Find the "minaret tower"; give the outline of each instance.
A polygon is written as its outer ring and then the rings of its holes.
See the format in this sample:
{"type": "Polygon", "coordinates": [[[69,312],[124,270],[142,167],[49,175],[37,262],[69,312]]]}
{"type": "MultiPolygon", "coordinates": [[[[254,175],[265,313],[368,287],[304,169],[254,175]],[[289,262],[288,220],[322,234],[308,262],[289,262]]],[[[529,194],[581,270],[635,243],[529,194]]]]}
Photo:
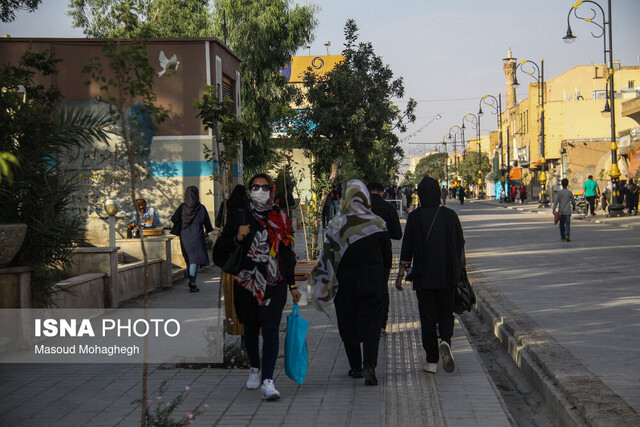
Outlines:
{"type": "Polygon", "coordinates": [[[503,59],[503,67],[506,78],[506,104],[507,110],[517,104],[516,93],[516,89],[513,85],[515,80],[515,76],[517,65],[516,58],[513,57],[511,48],[509,48],[507,57],[503,59]]]}

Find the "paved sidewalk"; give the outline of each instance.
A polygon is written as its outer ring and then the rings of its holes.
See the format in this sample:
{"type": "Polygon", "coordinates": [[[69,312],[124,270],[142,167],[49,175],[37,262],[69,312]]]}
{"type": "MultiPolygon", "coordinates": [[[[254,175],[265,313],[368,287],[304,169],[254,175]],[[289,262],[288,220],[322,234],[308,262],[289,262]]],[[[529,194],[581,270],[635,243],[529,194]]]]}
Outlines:
{"type": "MultiPolygon", "coordinates": [[[[177,369],[171,366],[156,365],[150,366],[149,397],[155,402],[158,397],[158,388],[164,378],[168,380],[163,402],[173,398],[188,386],[190,390],[186,400],[174,413],[178,418],[196,408],[208,407],[192,425],[253,425],[337,426],[348,425],[377,426],[507,426],[513,424],[503,408],[503,403],[467,338],[464,328],[457,323],[452,347],[457,364],[456,372],[446,375],[440,365],[438,375],[423,372],[424,352],[421,346],[417,305],[412,291],[399,292],[391,287],[391,304],[387,335],[382,338],[377,373],[380,385],[376,387],[365,386],[363,379],[355,380],[347,376],[348,365],[338,334],[334,316],[330,319],[309,306],[302,307],[302,316],[311,322],[308,337],[310,367],[304,385],[300,387],[284,375],[283,362],[284,332],[281,337],[281,350],[275,373],[275,383],[282,396],[279,402],[262,402],[260,391],[243,389],[248,371],[236,369],[177,369]]],[[[24,365],[0,365],[0,425],[13,426],[112,426],[133,426],[139,423],[140,407],[131,404],[141,393],[141,365],[88,364],[24,365]]],[[[150,299],[150,307],[217,307],[218,283],[218,268],[210,268],[201,272],[197,281],[203,292],[190,294],[184,281],[176,283],[172,289],[154,293],[150,299]]],[[[137,299],[130,306],[142,304],[137,299]]],[[[396,241],[394,250],[397,254],[399,246],[396,241]]]]}

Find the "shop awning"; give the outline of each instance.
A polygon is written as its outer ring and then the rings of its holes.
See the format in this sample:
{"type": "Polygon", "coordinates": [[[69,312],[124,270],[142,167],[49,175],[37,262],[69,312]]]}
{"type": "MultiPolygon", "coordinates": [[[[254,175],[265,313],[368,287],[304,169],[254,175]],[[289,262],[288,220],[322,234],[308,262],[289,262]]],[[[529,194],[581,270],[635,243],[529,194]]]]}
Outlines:
{"type": "Polygon", "coordinates": [[[518,167],[514,167],[513,169],[512,167],[509,173],[509,179],[512,180],[518,180],[522,179],[522,168],[518,167]]]}

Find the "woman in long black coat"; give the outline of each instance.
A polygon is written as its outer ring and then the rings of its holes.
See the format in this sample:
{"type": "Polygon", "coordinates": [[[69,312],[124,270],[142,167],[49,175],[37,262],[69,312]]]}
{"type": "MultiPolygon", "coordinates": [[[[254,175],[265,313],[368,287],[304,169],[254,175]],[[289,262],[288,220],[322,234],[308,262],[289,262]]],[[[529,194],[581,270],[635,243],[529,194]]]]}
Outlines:
{"type": "Polygon", "coordinates": [[[328,305],[333,300],[336,309],[338,328],[350,366],[349,376],[356,378],[365,377],[365,385],[378,385],[375,373],[380,335],[385,316],[387,287],[385,270],[391,269],[392,254],[390,237],[383,220],[371,212],[370,195],[365,185],[357,180],[351,180],[345,187],[340,215],[329,224],[319,261],[314,292],[314,306],[327,313],[328,305]]]}
{"type": "Polygon", "coordinates": [[[222,266],[227,256],[238,246],[243,246],[244,252],[242,271],[235,276],[234,293],[234,304],[239,320],[243,325],[245,342],[251,366],[246,384],[246,389],[256,389],[260,386],[264,400],[276,400],[280,398],[280,394],[275,388],[273,375],[279,348],[279,326],[289,290],[295,303],[299,301],[301,295],[295,283],[295,271],[296,259],[293,250],[294,239],[291,234],[291,224],[287,215],[274,202],[274,187],[272,179],[268,175],[260,173],[254,176],[250,181],[250,199],[248,210],[241,209],[230,213],[227,223],[216,243],[213,252],[213,260],[217,265],[222,266]],[[263,339],[262,360],[259,353],[259,335],[261,329],[263,339]]]}
{"type": "Polygon", "coordinates": [[[197,273],[200,266],[205,266],[209,264],[209,259],[206,247],[206,238],[213,229],[207,210],[200,202],[198,188],[194,186],[188,186],[185,192],[184,202],[178,208],[170,220],[175,223],[181,221],[180,234],[180,244],[182,253],[188,268],[189,284],[190,292],[199,292],[196,282],[197,273]]]}
{"type": "Polygon", "coordinates": [[[396,289],[402,290],[402,282],[405,272],[412,266],[413,286],[417,296],[421,323],[423,347],[426,353],[426,364],[423,369],[430,373],[436,373],[437,363],[442,358],[444,370],[451,373],[455,368],[455,362],[451,350],[451,339],[453,335],[454,323],[453,311],[455,291],[463,268],[463,257],[464,239],[459,219],[455,211],[440,205],[440,191],[438,183],[434,178],[426,177],[419,183],[418,192],[422,206],[408,215],[402,244],[399,272],[396,281],[396,289]],[[438,345],[436,325],[438,325],[441,341],[438,345]]]}

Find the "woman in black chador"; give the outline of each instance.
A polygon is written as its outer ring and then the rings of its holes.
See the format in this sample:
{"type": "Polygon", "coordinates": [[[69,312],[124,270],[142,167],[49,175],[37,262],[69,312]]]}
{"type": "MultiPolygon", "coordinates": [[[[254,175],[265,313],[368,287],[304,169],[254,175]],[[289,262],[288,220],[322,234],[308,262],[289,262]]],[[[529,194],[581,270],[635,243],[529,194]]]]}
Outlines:
{"type": "Polygon", "coordinates": [[[440,205],[440,192],[437,180],[427,177],[419,183],[418,194],[422,205],[408,216],[402,244],[399,272],[396,281],[397,290],[402,290],[402,282],[405,272],[412,266],[411,276],[418,301],[421,324],[423,346],[426,352],[426,364],[423,370],[435,374],[439,358],[443,359],[443,367],[446,372],[454,372],[455,363],[451,350],[451,342],[454,326],[453,310],[455,290],[463,268],[464,238],[458,215],[452,210],[440,205]],[[436,326],[438,324],[441,341],[438,345],[436,326]]]}

